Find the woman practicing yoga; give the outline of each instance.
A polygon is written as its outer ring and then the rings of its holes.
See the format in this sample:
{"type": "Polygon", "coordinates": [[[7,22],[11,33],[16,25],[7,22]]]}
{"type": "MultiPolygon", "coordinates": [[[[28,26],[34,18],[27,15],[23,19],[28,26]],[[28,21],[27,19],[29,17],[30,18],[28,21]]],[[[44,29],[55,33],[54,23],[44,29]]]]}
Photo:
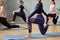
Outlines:
{"type": "Polygon", "coordinates": [[[17,25],[10,25],[7,21],[7,17],[6,19],[4,12],[5,14],[4,9],[4,7],[3,2],[4,1],[0,0],[0,21],[3,25],[7,27],[7,29],[14,28],[20,27],[17,25]]]}
{"type": "Polygon", "coordinates": [[[43,36],[44,35],[45,35],[48,28],[48,24],[47,23],[45,27],[44,28],[44,23],[45,21],[43,16],[42,13],[44,13],[47,18],[47,14],[46,14],[43,9],[43,5],[41,1],[42,0],[36,0],[37,2],[37,4],[35,9],[29,17],[28,16],[27,22],[28,26],[28,30],[29,34],[26,36],[24,37],[27,38],[31,37],[32,27],[32,23],[34,23],[38,24],[39,30],[43,36]],[[36,13],[36,18],[30,18],[34,15],[35,15],[36,13]]]}

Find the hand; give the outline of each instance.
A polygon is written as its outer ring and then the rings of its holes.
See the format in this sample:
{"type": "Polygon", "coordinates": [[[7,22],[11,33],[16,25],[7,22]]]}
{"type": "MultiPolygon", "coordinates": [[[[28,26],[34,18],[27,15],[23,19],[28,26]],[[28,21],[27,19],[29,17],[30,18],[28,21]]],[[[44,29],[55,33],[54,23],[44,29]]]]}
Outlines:
{"type": "Polygon", "coordinates": [[[28,22],[28,19],[25,21],[28,22]]]}

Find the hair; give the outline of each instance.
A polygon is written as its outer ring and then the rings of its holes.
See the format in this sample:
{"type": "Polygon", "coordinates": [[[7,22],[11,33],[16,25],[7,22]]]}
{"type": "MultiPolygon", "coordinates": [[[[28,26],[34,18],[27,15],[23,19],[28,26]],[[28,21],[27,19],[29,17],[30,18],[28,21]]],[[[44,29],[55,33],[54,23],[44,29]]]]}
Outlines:
{"type": "Polygon", "coordinates": [[[38,1],[41,2],[41,0],[38,1]]]}
{"type": "Polygon", "coordinates": [[[24,2],[21,0],[19,0],[19,3],[23,4],[24,2]]]}
{"type": "Polygon", "coordinates": [[[55,0],[52,0],[54,3],[55,5],[55,0]]]}
{"type": "Polygon", "coordinates": [[[1,6],[4,4],[2,0],[1,2],[2,2],[1,6]]]}

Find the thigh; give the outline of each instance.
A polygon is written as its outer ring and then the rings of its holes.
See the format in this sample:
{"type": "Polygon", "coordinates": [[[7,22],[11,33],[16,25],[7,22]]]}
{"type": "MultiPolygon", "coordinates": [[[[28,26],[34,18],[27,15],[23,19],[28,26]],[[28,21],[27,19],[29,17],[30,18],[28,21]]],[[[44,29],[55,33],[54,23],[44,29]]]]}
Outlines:
{"type": "Polygon", "coordinates": [[[26,17],[26,16],[24,12],[20,12],[16,14],[21,17],[26,17]]]}
{"type": "Polygon", "coordinates": [[[43,19],[32,18],[29,20],[33,23],[38,24],[44,24],[44,20],[43,19]]]}
{"type": "Polygon", "coordinates": [[[22,16],[20,17],[26,18],[26,16],[24,12],[23,11],[20,15],[22,16]]]}
{"type": "Polygon", "coordinates": [[[18,16],[22,16],[21,15],[19,12],[15,12],[14,15],[18,16]]]}
{"type": "Polygon", "coordinates": [[[11,25],[7,22],[6,18],[2,17],[4,18],[0,18],[2,19],[0,20],[3,25],[8,26],[6,25],[10,26],[11,25]]]}

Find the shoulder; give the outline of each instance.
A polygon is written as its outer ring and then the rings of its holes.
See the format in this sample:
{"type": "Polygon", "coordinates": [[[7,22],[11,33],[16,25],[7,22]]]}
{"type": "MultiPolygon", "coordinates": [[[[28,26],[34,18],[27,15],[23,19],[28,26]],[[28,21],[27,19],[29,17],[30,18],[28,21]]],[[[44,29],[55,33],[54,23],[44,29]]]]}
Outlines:
{"type": "Polygon", "coordinates": [[[2,4],[1,9],[4,9],[4,6],[2,4]]]}
{"type": "Polygon", "coordinates": [[[43,6],[43,3],[41,2],[38,4],[41,6],[43,6]]]}
{"type": "Polygon", "coordinates": [[[18,7],[21,8],[25,6],[21,5],[18,7]]]}
{"type": "Polygon", "coordinates": [[[40,7],[43,7],[43,3],[41,1],[39,4],[40,7]]]}
{"type": "Polygon", "coordinates": [[[40,4],[43,4],[41,1],[40,4]]]}
{"type": "Polygon", "coordinates": [[[1,5],[1,7],[4,7],[4,5],[1,5]]]}

